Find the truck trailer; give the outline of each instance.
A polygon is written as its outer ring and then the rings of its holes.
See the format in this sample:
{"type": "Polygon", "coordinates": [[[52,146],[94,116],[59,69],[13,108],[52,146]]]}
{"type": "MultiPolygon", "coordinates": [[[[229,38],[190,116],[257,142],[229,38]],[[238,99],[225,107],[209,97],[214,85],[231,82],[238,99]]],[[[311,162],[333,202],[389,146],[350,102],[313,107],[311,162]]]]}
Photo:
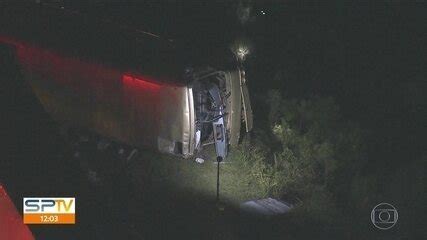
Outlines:
{"type": "Polygon", "coordinates": [[[214,143],[217,157],[225,158],[230,148],[238,144],[242,127],[246,133],[252,129],[252,115],[244,68],[227,48],[220,57],[210,56],[197,57],[197,49],[183,48],[173,40],[130,26],[126,26],[102,19],[97,19],[71,10],[38,5],[36,7],[8,6],[1,9],[0,38],[1,62],[17,62],[22,75],[46,111],[60,124],[87,129],[107,138],[134,146],[153,149],[161,152],[190,157],[201,151],[203,145],[214,143]]]}

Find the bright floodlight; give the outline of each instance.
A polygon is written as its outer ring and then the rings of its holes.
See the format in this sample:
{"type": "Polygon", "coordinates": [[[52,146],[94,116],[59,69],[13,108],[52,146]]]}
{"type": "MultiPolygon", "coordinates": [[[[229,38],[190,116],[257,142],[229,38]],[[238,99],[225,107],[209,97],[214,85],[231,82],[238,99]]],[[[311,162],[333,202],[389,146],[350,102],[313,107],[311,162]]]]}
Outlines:
{"type": "Polygon", "coordinates": [[[236,39],[230,46],[230,48],[234,54],[236,58],[239,62],[244,62],[248,56],[250,54],[251,54],[253,49],[250,41],[244,38],[239,38],[241,39],[236,39]]]}
{"type": "Polygon", "coordinates": [[[241,61],[244,61],[246,57],[249,53],[250,52],[248,47],[242,45],[237,48],[236,54],[237,58],[241,61]]]}

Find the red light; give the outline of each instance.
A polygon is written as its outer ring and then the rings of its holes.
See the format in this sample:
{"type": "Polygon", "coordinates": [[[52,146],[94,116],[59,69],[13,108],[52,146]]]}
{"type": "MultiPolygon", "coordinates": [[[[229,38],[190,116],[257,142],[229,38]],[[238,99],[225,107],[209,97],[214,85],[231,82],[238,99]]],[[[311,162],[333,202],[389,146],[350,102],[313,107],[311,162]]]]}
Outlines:
{"type": "Polygon", "coordinates": [[[132,86],[148,90],[156,91],[160,89],[161,87],[161,85],[157,83],[154,83],[152,80],[147,78],[148,77],[135,77],[125,74],[122,77],[122,83],[128,86],[132,86]]]}
{"type": "MultiPolygon", "coordinates": [[[[114,69],[110,69],[98,64],[81,61],[77,58],[63,56],[49,49],[43,49],[29,44],[25,44],[12,38],[0,35],[0,42],[13,45],[18,47],[17,55],[21,64],[42,76],[43,79],[49,79],[67,87],[71,87],[77,91],[86,91],[89,87],[96,92],[98,88],[103,86],[113,79],[117,79],[119,73],[114,69]]],[[[146,76],[133,76],[129,74],[122,74],[121,78],[122,84],[131,88],[146,91],[150,91],[154,92],[159,90],[162,86],[162,84],[146,76]]]]}

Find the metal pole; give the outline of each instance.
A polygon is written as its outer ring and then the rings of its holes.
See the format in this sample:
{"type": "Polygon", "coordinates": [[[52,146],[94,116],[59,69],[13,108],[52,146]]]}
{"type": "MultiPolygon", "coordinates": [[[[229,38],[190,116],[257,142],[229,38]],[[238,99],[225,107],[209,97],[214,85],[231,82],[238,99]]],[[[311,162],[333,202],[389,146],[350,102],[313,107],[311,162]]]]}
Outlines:
{"type": "Polygon", "coordinates": [[[219,181],[220,179],[219,180],[220,168],[220,162],[222,162],[222,160],[223,160],[221,156],[218,156],[217,159],[217,187],[216,202],[219,203],[219,181]]]}

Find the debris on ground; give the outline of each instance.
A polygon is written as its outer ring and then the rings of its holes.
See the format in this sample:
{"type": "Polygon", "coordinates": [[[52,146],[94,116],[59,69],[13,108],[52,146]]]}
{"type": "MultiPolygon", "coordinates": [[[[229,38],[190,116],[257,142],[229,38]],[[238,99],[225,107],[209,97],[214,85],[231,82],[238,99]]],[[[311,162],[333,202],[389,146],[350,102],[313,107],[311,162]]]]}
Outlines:
{"type": "Polygon", "coordinates": [[[131,158],[134,158],[138,153],[138,151],[135,147],[130,153],[127,158],[126,161],[129,162],[133,159],[131,158]]]}
{"type": "Polygon", "coordinates": [[[198,164],[203,164],[205,160],[203,158],[197,157],[195,160],[195,162],[200,163],[198,164]]]}
{"type": "Polygon", "coordinates": [[[283,201],[271,198],[265,198],[267,199],[250,200],[240,204],[240,209],[244,212],[256,215],[265,216],[271,216],[284,214],[290,211],[293,207],[293,205],[283,201]]]}

